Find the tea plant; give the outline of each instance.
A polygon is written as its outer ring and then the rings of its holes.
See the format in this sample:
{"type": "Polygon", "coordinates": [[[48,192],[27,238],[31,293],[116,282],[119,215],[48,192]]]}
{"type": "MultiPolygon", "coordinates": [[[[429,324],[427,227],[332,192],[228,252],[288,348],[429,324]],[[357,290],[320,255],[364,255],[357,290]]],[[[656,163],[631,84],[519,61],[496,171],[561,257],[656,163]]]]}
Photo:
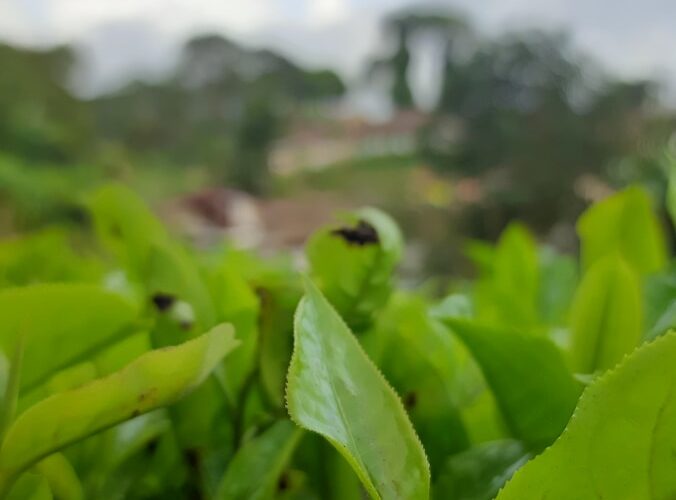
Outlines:
{"type": "Polygon", "coordinates": [[[581,262],[538,245],[525,226],[511,224],[494,247],[477,241],[467,247],[479,273],[473,282],[456,281],[441,301],[425,290],[396,289],[395,270],[404,250],[400,230],[388,216],[375,209],[362,209],[317,232],[306,244],[307,268],[301,275],[285,258],[264,260],[228,245],[199,252],[182,246],[133,194],[121,186],[104,186],[83,201],[91,222],[86,230],[59,227],[0,244],[0,499],[361,499],[593,499],[676,499],[676,333],[676,278],[660,223],[645,192],[631,187],[591,207],[578,222],[581,262]]]}

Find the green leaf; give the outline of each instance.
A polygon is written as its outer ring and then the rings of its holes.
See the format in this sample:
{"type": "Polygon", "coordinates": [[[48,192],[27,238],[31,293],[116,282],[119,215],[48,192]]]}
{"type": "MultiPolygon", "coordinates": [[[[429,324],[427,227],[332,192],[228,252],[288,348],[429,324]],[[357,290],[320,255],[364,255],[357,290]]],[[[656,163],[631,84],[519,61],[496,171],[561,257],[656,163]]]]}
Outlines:
{"type": "Polygon", "coordinates": [[[167,241],[168,237],[165,229],[139,197],[129,189],[119,184],[111,184],[98,189],[88,196],[87,205],[92,213],[96,231],[100,240],[107,249],[121,261],[126,269],[138,276],[142,275],[149,259],[152,245],[167,241]]]}
{"type": "Polygon", "coordinates": [[[570,357],[573,371],[585,374],[611,368],[638,345],[642,337],[643,320],[641,291],[640,284],[635,272],[618,256],[609,256],[595,262],[585,275],[576,293],[571,310],[571,327],[572,333],[570,357]]]}
{"type": "Polygon", "coordinates": [[[230,463],[219,487],[216,498],[227,500],[263,500],[273,498],[278,486],[278,482],[294,451],[302,435],[302,430],[286,419],[276,423],[262,434],[244,444],[238,451],[230,463]]]}
{"type": "Polygon", "coordinates": [[[25,389],[44,381],[48,375],[132,333],[137,312],[135,307],[119,296],[92,285],[67,284],[63,285],[52,284],[0,290],[0,349],[6,353],[12,353],[19,334],[26,336],[26,346],[20,386],[25,389]]]}
{"type": "Polygon", "coordinates": [[[398,397],[363,350],[347,326],[313,283],[307,281],[305,295],[298,307],[295,318],[294,351],[288,375],[287,390],[287,403],[290,417],[302,427],[320,434],[333,444],[351,465],[372,497],[376,499],[427,499],[429,495],[429,468],[424,451],[398,397]]]}
{"type": "Polygon", "coordinates": [[[676,363],[676,335],[671,333],[641,347],[613,370],[599,378],[587,388],[565,432],[549,449],[519,470],[498,496],[499,500],[542,498],[552,499],[591,498],[646,500],[670,500],[676,497],[676,456],[673,451],[676,447],[676,363]]]}
{"type": "Polygon", "coordinates": [[[76,253],[66,230],[50,228],[16,238],[0,241],[0,287],[9,286],[21,286],[38,283],[78,281],[79,282],[98,280],[103,272],[101,263],[88,256],[76,253]]]}
{"type": "Polygon", "coordinates": [[[493,254],[493,261],[490,267],[484,266],[483,276],[478,283],[474,294],[477,307],[477,315],[483,322],[518,327],[531,327],[537,323],[537,305],[540,282],[539,264],[536,244],[529,231],[520,223],[511,223],[502,234],[493,254]]]}
{"type": "Polygon", "coordinates": [[[668,273],[650,276],[644,281],[643,296],[643,302],[645,313],[645,322],[646,328],[645,339],[653,339],[671,329],[676,327],[676,274],[672,268],[668,273]]]}
{"type": "Polygon", "coordinates": [[[112,184],[99,189],[91,194],[88,199],[88,205],[93,215],[98,236],[103,245],[113,253],[135,280],[145,285],[148,295],[152,296],[157,293],[172,295],[189,303],[195,310],[199,325],[195,330],[200,331],[212,327],[217,321],[213,304],[207,288],[200,275],[198,267],[187,251],[170,239],[164,227],[137,195],[123,186],[112,184]]]}
{"type": "Polygon", "coordinates": [[[528,460],[529,455],[520,442],[511,440],[502,440],[480,444],[466,451],[453,456],[448,459],[435,485],[433,498],[441,500],[451,499],[456,500],[492,500],[512,474],[528,460]]]}
{"type": "Polygon", "coordinates": [[[430,308],[430,315],[437,318],[451,317],[464,318],[471,318],[473,315],[473,305],[470,298],[467,295],[458,293],[454,293],[447,296],[439,303],[430,308]]]}
{"type": "Polygon", "coordinates": [[[480,366],[501,410],[506,423],[514,436],[523,441],[533,450],[539,450],[552,443],[563,430],[575,407],[580,392],[580,388],[569,371],[561,354],[550,340],[546,338],[477,324],[466,320],[446,319],[445,322],[452,330],[465,343],[480,366]]]}
{"type": "Polygon", "coordinates": [[[493,272],[496,287],[508,293],[519,290],[519,294],[524,302],[524,307],[534,305],[536,300],[539,286],[539,274],[537,249],[534,239],[526,227],[518,223],[511,223],[502,234],[496,248],[493,272]]]}
{"type": "Polygon", "coordinates": [[[198,325],[192,325],[192,331],[199,332],[212,327],[217,321],[217,316],[214,304],[208,288],[195,261],[190,254],[180,247],[171,243],[152,243],[148,250],[149,259],[144,269],[143,282],[149,295],[152,297],[159,293],[176,299],[180,299],[188,303],[194,309],[198,325]]]}
{"type": "Polygon", "coordinates": [[[22,475],[20,479],[16,483],[7,497],[6,500],[52,500],[53,496],[47,480],[42,475],[29,472],[22,475]]]}
{"type": "Polygon", "coordinates": [[[385,376],[401,397],[428,456],[433,478],[445,459],[450,455],[465,449],[469,446],[468,436],[461,419],[458,404],[460,397],[457,390],[458,381],[459,349],[465,349],[460,342],[447,334],[444,327],[427,315],[427,305],[420,297],[396,295],[378,319],[377,327],[385,342],[379,365],[385,376]]]}
{"type": "Polygon", "coordinates": [[[229,325],[222,325],[202,336],[179,346],[148,352],[120,371],[76,389],[51,396],[30,408],[20,415],[9,429],[0,449],[0,493],[4,490],[18,474],[36,462],[68,445],[114,425],[159,407],[173,403],[189,391],[200,385],[225,355],[238,344],[229,325]]]}
{"type": "Polygon", "coordinates": [[[370,323],[372,314],[386,303],[392,289],[392,274],[402,252],[403,243],[399,229],[393,220],[381,211],[373,208],[365,208],[347,216],[345,226],[328,228],[318,231],[308,242],[306,251],[311,267],[312,276],[327,298],[352,327],[358,330],[364,330],[370,323]]]}
{"type": "Polygon", "coordinates": [[[219,319],[231,323],[235,328],[241,343],[239,348],[229,359],[228,363],[225,367],[225,385],[232,400],[237,398],[245,381],[255,368],[256,356],[258,345],[259,299],[246,281],[226,263],[210,276],[211,293],[218,312],[219,319]]]}
{"type": "Polygon", "coordinates": [[[81,483],[69,461],[61,453],[55,453],[45,458],[36,465],[35,470],[41,474],[48,482],[50,489],[59,500],[79,500],[84,499],[84,495],[81,483]]]}
{"type": "Polygon", "coordinates": [[[578,282],[578,272],[576,260],[570,256],[560,254],[545,246],[540,253],[540,290],[538,296],[538,306],[542,320],[548,325],[557,326],[567,325],[568,314],[578,282]]]}
{"type": "Polygon", "coordinates": [[[267,397],[274,405],[280,408],[284,406],[284,396],[286,377],[293,348],[293,315],[300,298],[300,291],[289,287],[267,287],[258,289],[261,302],[261,310],[259,318],[260,332],[260,358],[259,362],[260,380],[267,397]]]}
{"type": "Polygon", "coordinates": [[[611,196],[589,208],[578,220],[577,229],[581,242],[582,263],[585,270],[590,268],[596,261],[608,255],[618,253],[625,259],[628,264],[641,274],[646,274],[658,271],[666,265],[667,254],[664,236],[658,219],[653,210],[650,198],[645,191],[637,187],[632,187],[611,196]]]}

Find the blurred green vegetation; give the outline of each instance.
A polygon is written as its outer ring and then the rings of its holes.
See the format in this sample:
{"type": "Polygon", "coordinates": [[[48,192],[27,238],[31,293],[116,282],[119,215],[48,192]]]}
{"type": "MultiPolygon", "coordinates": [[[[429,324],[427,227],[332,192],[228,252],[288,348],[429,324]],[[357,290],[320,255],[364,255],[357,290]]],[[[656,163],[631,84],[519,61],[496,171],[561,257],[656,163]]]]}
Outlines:
{"type": "Polygon", "coordinates": [[[454,12],[419,9],[395,13],[383,21],[383,32],[390,47],[365,65],[366,80],[346,82],[329,69],[307,69],[273,50],[247,48],[221,35],[207,34],[188,40],[173,71],[155,82],[133,81],[121,88],[93,98],[81,99],[71,92],[78,55],[73,47],[56,47],[44,51],[0,45],[0,233],[76,217],[71,206],[83,190],[106,180],[124,181],[152,202],[213,186],[229,186],[259,196],[291,197],[307,191],[329,191],[357,203],[377,204],[394,213],[414,239],[428,241],[427,263],[432,271],[450,272],[454,265],[443,253],[450,246],[461,247],[461,237],[496,239],[509,221],[517,217],[542,236],[571,249],[572,224],[589,203],[631,182],[644,184],[662,200],[673,157],[676,116],[660,99],[660,85],[648,80],[624,81],[603,70],[597,62],[574,48],[566,34],[524,30],[491,37],[479,33],[469,20],[454,12]],[[400,153],[384,152],[368,156],[359,153],[318,168],[298,168],[291,176],[277,176],[270,170],[273,150],[301,123],[313,133],[315,123],[341,124],[341,98],[366,82],[388,98],[394,113],[417,112],[426,118],[413,137],[414,149],[400,153]],[[440,95],[430,109],[419,109],[419,99],[409,81],[419,53],[411,47],[425,36],[441,53],[440,95]]]}

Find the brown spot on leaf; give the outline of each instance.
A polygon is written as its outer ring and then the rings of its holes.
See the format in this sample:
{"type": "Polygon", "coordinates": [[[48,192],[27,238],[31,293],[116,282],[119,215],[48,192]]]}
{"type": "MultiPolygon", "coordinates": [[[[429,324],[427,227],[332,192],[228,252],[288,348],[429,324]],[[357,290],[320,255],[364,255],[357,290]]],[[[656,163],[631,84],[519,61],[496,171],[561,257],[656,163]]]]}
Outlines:
{"type": "Polygon", "coordinates": [[[184,450],[183,455],[184,460],[187,465],[191,470],[196,471],[199,469],[200,461],[201,457],[198,449],[194,448],[188,448],[184,450]]]}
{"type": "Polygon", "coordinates": [[[364,220],[359,220],[355,227],[344,227],[333,230],[331,234],[343,238],[348,244],[353,245],[362,246],[379,243],[379,238],[377,232],[373,226],[364,220]]]}
{"type": "Polygon", "coordinates": [[[145,450],[147,454],[152,455],[154,454],[158,447],[158,439],[151,439],[145,446],[145,450]]]}
{"type": "Polygon", "coordinates": [[[173,305],[176,300],[175,296],[165,293],[159,292],[154,294],[151,299],[158,311],[163,312],[167,311],[173,305]]]}
{"type": "Polygon", "coordinates": [[[417,395],[414,391],[410,391],[405,395],[404,400],[404,405],[407,410],[412,410],[417,404],[417,395]]]}
{"type": "Polygon", "coordinates": [[[137,400],[140,403],[147,403],[155,396],[157,392],[157,387],[153,387],[143,392],[138,395],[137,400]]]}
{"type": "Polygon", "coordinates": [[[279,492],[283,492],[287,490],[289,488],[290,484],[288,475],[284,472],[279,478],[277,484],[277,489],[279,492]]]}

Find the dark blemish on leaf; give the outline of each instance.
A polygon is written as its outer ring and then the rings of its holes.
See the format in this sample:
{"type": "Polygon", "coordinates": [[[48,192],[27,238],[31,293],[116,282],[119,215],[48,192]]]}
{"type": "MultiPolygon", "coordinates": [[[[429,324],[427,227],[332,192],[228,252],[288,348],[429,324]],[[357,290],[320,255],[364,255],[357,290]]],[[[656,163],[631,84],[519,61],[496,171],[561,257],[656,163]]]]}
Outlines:
{"type": "Polygon", "coordinates": [[[359,220],[355,227],[343,227],[332,231],[331,234],[338,236],[344,239],[348,244],[362,246],[379,243],[379,238],[376,230],[372,225],[363,220],[359,220]]]}
{"type": "Polygon", "coordinates": [[[156,308],[161,312],[167,311],[174,303],[176,299],[173,295],[165,293],[159,292],[154,294],[151,299],[156,308]]]}
{"type": "Polygon", "coordinates": [[[254,288],[254,292],[259,300],[259,301],[264,308],[272,299],[270,290],[261,286],[257,286],[254,288]]]}
{"type": "Polygon", "coordinates": [[[153,455],[157,449],[158,447],[158,439],[151,439],[145,446],[145,450],[148,455],[153,455]]]}
{"type": "Polygon", "coordinates": [[[184,320],[180,322],[179,325],[182,330],[187,331],[191,330],[193,326],[193,323],[189,321],[185,320],[184,320]]]}
{"type": "Polygon", "coordinates": [[[416,407],[417,401],[417,396],[415,392],[411,391],[405,395],[404,400],[404,405],[407,410],[411,410],[416,407]]]}
{"type": "Polygon", "coordinates": [[[146,403],[154,397],[158,390],[155,386],[143,392],[138,395],[137,400],[140,403],[146,403]]]}
{"type": "Polygon", "coordinates": [[[81,207],[74,206],[68,208],[65,216],[76,224],[83,227],[91,227],[91,217],[88,211],[81,207]]]}
{"type": "Polygon", "coordinates": [[[185,462],[191,470],[195,471],[199,469],[200,459],[200,454],[198,450],[194,448],[186,448],[183,453],[183,457],[185,462]]]}
{"type": "Polygon", "coordinates": [[[141,414],[140,409],[137,408],[133,410],[131,414],[131,418],[133,418],[137,417],[141,414]]]}
{"type": "Polygon", "coordinates": [[[287,490],[290,486],[289,482],[289,478],[287,474],[283,473],[279,478],[277,484],[277,489],[279,492],[283,492],[287,490]]]}

